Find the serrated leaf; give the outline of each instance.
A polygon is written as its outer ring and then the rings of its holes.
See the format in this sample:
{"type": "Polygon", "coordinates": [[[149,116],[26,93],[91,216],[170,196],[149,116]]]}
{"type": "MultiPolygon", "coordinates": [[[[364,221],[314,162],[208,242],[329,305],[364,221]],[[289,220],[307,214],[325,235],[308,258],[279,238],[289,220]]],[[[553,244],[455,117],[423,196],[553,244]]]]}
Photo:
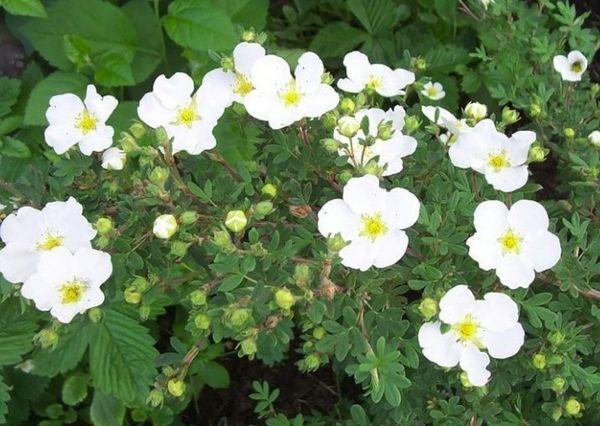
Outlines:
{"type": "Polygon", "coordinates": [[[310,45],[310,50],[315,52],[324,57],[333,57],[342,56],[355,48],[363,42],[367,36],[365,32],[344,22],[333,22],[322,27],[313,39],[310,45]]]}
{"type": "Polygon", "coordinates": [[[72,406],[76,405],[84,400],[87,396],[88,390],[89,377],[84,374],[78,374],[69,377],[65,380],[63,385],[62,392],[62,399],[65,404],[72,406]]]}
{"type": "Polygon", "coordinates": [[[43,349],[36,353],[33,359],[34,365],[33,373],[37,375],[48,377],[53,377],[59,374],[63,374],[75,368],[81,360],[87,349],[90,337],[90,324],[80,322],[70,324],[61,328],[57,345],[54,349],[43,349]]]}
{"type": "Polygon", "coordinates": [[[396,7],[391,0],[347,0],[348,7],[353,14],[370,34],[384,33],[392,29],[396,21],[396,15],[394,12],[396,7]]]}
{"type": "Polygon", "coordinates": [[[102,391],[96,390],[94,396],[90,409],[90,415],[92,422],[95,426],[119,426],[123,424],[125,413],[125,407],[121,401],[111,395],[104,394],[102,391]]]}
{"type": "Polygon", "coordinates": [[[100,84],[107,87],[126,86],[134,84],[133,72],[130,60],[118,53],[114,52],[108,52],[100,57],[98,61],[99,65],[94,74],[94,79],[100,84]]]}
{"type": "Polygon", "coordinates": [[[21,84],[19,80],[6,77],[0,77],[0,117],[7,115],[11,111],[11,107],[15,104],[18,98],[20,91],[20,86],[21,84]]]}
{"type": "Polygon", "coordinates": [[[8,408],[7,403],[10,399],[9,389],[4,380],[3,376],[0,373],[0,423],[4,424],[6,421],[6,416],[8,412],[8,408]]]}
{"type": "Polygon", "coordinates": [[[16,364],[22,360],[22,355],[30,351],[33,345],[32,341],[37,330],[36,317],[36,313],[30,309],[22,313],[19,300],[14,298],[6,301],[0,305],[0,366],[16,364]]]}

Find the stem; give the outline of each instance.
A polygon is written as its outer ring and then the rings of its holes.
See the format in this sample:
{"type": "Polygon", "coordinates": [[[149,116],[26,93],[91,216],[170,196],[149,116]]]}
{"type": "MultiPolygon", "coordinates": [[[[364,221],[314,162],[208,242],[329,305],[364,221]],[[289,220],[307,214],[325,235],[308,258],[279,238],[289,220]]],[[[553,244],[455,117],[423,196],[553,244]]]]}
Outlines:
{"type": "Polygon", "coordinates": [[[206,155],[212,160],[217,162],[223,166],[231,177],[238,182],[242,182],[243,180],[239,174],[235,170],[225,159],[222,155],[216,152],[206,152],[206,155]]]}

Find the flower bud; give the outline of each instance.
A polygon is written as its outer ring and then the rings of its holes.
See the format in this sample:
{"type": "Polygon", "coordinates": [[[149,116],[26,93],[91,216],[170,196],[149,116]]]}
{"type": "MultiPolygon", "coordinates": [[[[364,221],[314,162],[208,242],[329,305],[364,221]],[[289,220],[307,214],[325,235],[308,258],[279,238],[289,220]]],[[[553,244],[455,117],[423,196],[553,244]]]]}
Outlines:
{"type": "Polygon", "coordinates": [[[469,102],[465,108],[465,115],[470,118],[476,121],[479,121],[483,119],[487,116],[487,106],[483,104],[476,102],[469,102]]]}
{"type": "Polygon", "coordinates": [[[148,415],[145,410],[138,408],[137,408],[130,411],[131,417],[132,420],[137,423],[144,423],[147,419],[148,421],[148,415]]]}
{"type": "Polygon", "coordinates": [[[155,137],[158,142],[158,144],[163,146],[167,144],[169,142],[170,138],[165,128],[161,126],[155,129],[154,128],[154,133],[155,137]]]}
{"type": "Polygon", "coordinates": [[[360,122],[353,117],[349,116],[342,116],[337,122],[338,131],[344,136],[351,138],[355,136],[361,127],[360,122]]]}
{"type": "Polygon", "coordinates": [[[124,298],[126,302],[130,304],[135,304],[133,305],[140,303],[142,296],[142,295],[135,287],[131,286],[125,289],[124,294],[124,298]]]}
{"type": "Polygon", "coordinates": [[[110,234],[113,230],[113,223],[111,219],[107,217],[101,217],[96,221],[95,226],[95,227],[97,231],[100,235],[105,235],[110,234]]]}
{"type": "Polygon", "coordinates": [[[346,184],[353,176],[353,175],[350,171],[346,170],[337,175],[338,179],[341,182],[339,183],[346,184]]]}
{"type": "Polygon", "coordinates": [[[336,127],[337,123],[337,117],[335,113],[326,113],[322,121],[325,128],[329,130],[333,130],[336,127]]]}
{"type": "Polygon", "coordinates": [[[97,238],[96,243],[97,248],[102,249],[103,249],[109,246],[110,244],[110,239],[107,237],[102,235],[97,238]]]}
{"type": "Polygon", "coordinates": [[[229,57],[223,57],[220,62],[221,67],[226,71],[233,71],[235,70],[235,66],[233,58],[229,57]]]}
{"type": "Polygon", "coordinates": [[[198,219],[199,215],[194,211],[184,211],[180,216],[180,222],[185,225],[190,225],[195,223],[198,219]]]}
{"type": "Polygon", "coordinates": [[[135,121],[129,128],[129,132],[134,138],[139,139],[145,136],[147,132],[147,127],[142,123],[138,121],[135,121]]]}
{"type": "Polygon", "coordinates": [[[316,354],[310,354],[304,359],[304,363],[306,371],[314,371],[318,369],[320,365],[320,360],[318,355],[316,354]]]}
{"type": "Polygon", "coordinates": [[[231,313],[230,318],[231,325],[235,328],[240,328],[244,326],[248,322],[252,315],[251,310],[246,308],[241,308],[235,310],[231,313]]]}
{"type": "Polygon", "coordinates": [[[540,146],[536,144],[537,145],[532,145],[529,151],[528,157],[530,162],[541,162],[545,161],[546,157],[549,152],[549,150],[540,146]]]}
{"type": "Polygon", "coordinates": [[[144,292],[149,288],[149,284],[146,278],[142,277],[137,277],[131,282],[130,286],[135,288],[136,290],[140,292],[144,292]]]}
{"type": "Polygon", "coordinates": [[[557,407],[553,409],[551,416],[554,421],[557,422],[560,420],[563,414],[562,408],[558,407],[557,407]]]}
{"type": "Polygon", "coordinates": [[[284,288],[276,291],[275,295],[275,299],[277,306],[286,311],[289,311],[295,303],[295,299],[292,293],[288,289],[284,288]]]}
{"type": "Polygon", "coordinates": [[[228,253],[235,252],[236,248],[231,239],[231,235],[225,230],[220,229],[214,231],[213,234],[212,242],[224,252],[228,253]]]}
{"type": "Polygon", "coordinates": [[[340,107],[341,111],[345,114],[350,114],[355,111],[356,106],[355,102],[350,98],[343,98],[340,103],[340,107]]]}
{"type": "Polygon", "coordinates": [[[565,379],[559,376],[556,376],[552,381],[551,385],[551,389],[558,393],[562,393],[565,387],[566,383],[565,379]]]}
{"type": "Polygon", "coordinates": [[[321,83],[323,84],[330,85],[333,83],[334,79],[331,73],[329,72],[324,72],[321,77],[321,83]]]}
{"type": "Polygon", "coordinates": [[[194,323],[197,328],[201,330],[205,330],[209,329],[211,323],[211,319],[207,314],[203,313],[197,313],[194,319],[194,323]]]}
{"type": "Polygon", "coordinates": [[[421,56],[419,56],[415,59],[414,64],[414,68],[419,71],[425,71],[427,68],[427,64],[425,58],[421,56]]]}
{"type": "Polygon", "coordinates": [[[546,365],[546,358],[544,354],[540,353],[536,353],[532,358],[532,362],[535,368],[541,370],[545,369],[546,365]]]}
{"type": "Polygon", "coordinates": [[[570,139],[574,138],[575,136],[575,131],[571,128],[565,128],[563,131],[564,136],[570,139]]]}
{"type": "Polygon", "coordinates": [[[416,116],[411,115],[407,115],[404,120],[405,124],[405,129],[408,135],[418,130],[421,124],[421,120],[416,116]]]}
{"type": "Polygon", "coordinates": [[[142,305],[138,310],[138,313],[141,320],[144,321],[148,320],[149,316],[150,316],[151,310],[150,306],[146,305],[142,305]]]}
{"type": "Polygon", "coordinates": [[[174,216],[170,214],[167,214],[157,217],[155,221],[154,220],[153,231],[154,235],[158,238],[164,239],[168,239],[174,235],[178,228],[177,222],[174,216]]]}
{"type": "Polygon", "coordinates": [[[99,323],[103,316],[103,310],[99,308],[95,307],[90,309],[87,313],[88,317],[93,323],[99,323]]]}
{"type": "Polygon", "coordinates": [[[243,41],[247,42],[251,42],[255,41],[256,37],[256,32],[251,30],[246,30],[242,32],[241,37],[243,41]]]}
{"type": "Polygon", "coordinates": [[[565,335],[560,331],[556,330],[557,331],[552,331],[548,336],[548,340],[552,345],[557,346],[561,344],[564,340],[565,339],[565,335]]]}
{"type": "Polygon", "coordinates": [[[190,300],[193,305],[197,306],[201,306],[206,304],[207,300],[207,296],[205,292],[201,290],[196,290],[191,293],[190,294],[190,300]]]}
{"type": "Polygon", "coordinates": [[[530,105],[530,115],[535,118],[536,117],[540,116],[542,109],[540,105],[536,102],[530,105]]]}
{"type": "Polygon", "coordinates": [[[165,183],[169,176],[169,172],[168,169],[161,167],[155,167],[151,172],[149,176],[149,180],[156,185],[163,187],[165,183]]]}
{"type": "Polygon", "coordinates": [[[570,397],[565,404],[565,411],[571,416],[578,416],[583,408],[583,405],[576,399],[574,397],[570,397]]]}
{"type": "Polygon", "coordinates": [[[261,193],[271,198],[275,198],[277,196],[278,190],[276,186],[270,183],[266,183],[263,187],[262,186],[261,193]]]}
{"type": "Polygon", "coordinates": [[[247,223],[247,219],[245,213],[241,210],[233,210],[228,212],[225,219],[225,223],[226,227],[232,231],[237,233],[243,231],[247,223]]]}
{"type": "Polygon", "coordinates": [[[506,124],[513,124],[517,122],[520,118],[518,111],[512,109],[507,106],[505,106],[502,111],[502,122],[506,124]]]}
{"type": "Polygon", "coordinates": [[[258,203],[257,203],[254,210],[254,215],[257,219],[261,219],[273,212],[273,203],[270,201],[262,201],[258,203]]]}
{"type": "Polygon", "coordinates": [[[245,355],[250,357],[252,359],[257,351],[257,346],[256,339],[252,336],[245,339],[240,342],[240,356],[244,356],[245,355]]]}
{"type": "Polygon", "coordinates": [[[112,147],[104,151],[102,155],[102,161],[101,165],[103,169],[110,170],[121,170],[124,168],[126,161],[126,152],[116,147],[112,147]]]}
{"type": "Polygon", "coordinates": [[[473,386],[471,382],[469,381],[467,373],[463,371],[464,372],[461,372],[459,377],[460,379],[461,385],[466,388],[472,388],[473,386]]]}
{"type": "Polygon", "coordinates": [[[122,150],[127,154],[137,152],[140,148],[135,138],[130,134],[126,132],[122,132],[118,142],[122,150]]]}
{"type": "Polygon", "coordinates": [[[322,327],[316,327],[313,331],[313,336],[316,340],[320,340],[324,338],[326,334],[326,330],[322,327]]]}
{"type": "Polygon", "coordinates": [[[187,252],[187,250],[190,245],[191,244],[180,241],[175,241],[171,243],[170,254],[178,258],[181,258],[185,256],[187,252]]]}
{"type": "Polygon", "coordinates": [[[337,234],[327,239],[327,245],[329,250],[333,252],[337,252],[344,248],[347,244],[347,242],[342,238],[340,234],[337,234]]]}
{"type": "Polygon", "coordinates": [[[378,125],[378,129],[377,138],[383,140],[388,140],[392,138],[395,132],[392,121],[381,121],[378,125]]]}
{"type": "Polygon", "coordinates": [[[332,138],[325,138],[320,141],[322,145],[328,152],[333,153],[337,153],[340,145],[338,141],[332,138]]]}
{"type": "Polygon", "coordinates": [[[184,381],[182,380],[173,378],[168,381],[167,386],[169,392],[172,396],[176,397],[180,397],[184,394],[186,389],[186,385],[184,381]]]}
{"type": "Polygon", "coordinates": [[[363,173],[372,175],[377,176],[381,175],[383,173],[384,169],[383,167],[379,165],[377,161],[373,160],[371,160],[363,167],[362,168],[363,173]]]}
{"type": "Polygon", "coordinates": [[[588,139],[590,142],[592,146],[600,148],[600,132],[599,130],[595,130],[588,135],[588,139]]]}
{"type": "Polygon", "coordinates": [[[305,264],[297,264],[295,267],[293,276],[295,281],[296,285],[301,288],[305,287],[310,279],[310,275],[311,275],[309,266],[305,264]]]}
{"type": "Polygon", "coordinates": [[[428,298],[423,299],[418,308],[420,312],[424,319],[428,321],[438,313],[438,303],[435,299],[428,298]]]}
{"type": "Polygon", "coordinates": [[[146,404],[147,404],[154,408],[158,407],[162,405],[164,400],[164,396],[163,392],[159,389],[155,389],[151,390],[146,400],[146,404]]]}
{"type": "Polygon", "coordinates": [[[42,347],[42,349],[50,348],[52,349],[58,344],[59,337],[56,331],[50,328],[46,328],[39,331],[34,337],[34,342],[42,347]]]}

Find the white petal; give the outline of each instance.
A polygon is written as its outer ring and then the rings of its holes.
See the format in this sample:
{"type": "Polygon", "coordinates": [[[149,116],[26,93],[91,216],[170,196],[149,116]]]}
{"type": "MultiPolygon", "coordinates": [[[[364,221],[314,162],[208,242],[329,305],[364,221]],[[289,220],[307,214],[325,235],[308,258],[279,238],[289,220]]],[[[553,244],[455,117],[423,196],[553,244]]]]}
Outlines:
{"type": "Polygon", "coordinates": [[[415,81],[415,75],[413,72],[403,69],[399,68],[394,70],[394,72],[397,84],[399,85],[400,89],[404,89],[407,85],[413,84],[415,81]]]}
{"type": "Polygon", "coordinates": [[[80,248],[74,255],[73,260],[75,267],[75,275],[85,278],[92,286],[99,286],[107,280],[112,273],[112,267],[111,258],[109,254],[102,251],[96,250],[89,248],[80,248]]]}
{"type": "Polygon", "coordinates": [[[439,303],[440,312],[439,315],[440,320],[448,324],[453,324],[461,321],[467,313],[471,313],[475,306],[475,299],[472,293],[466,285],[457,285],[448,291],[441,299],[439,303]]]}
{"type": "Polygon", "coordinates": [[[112,145],[114,133],[113,127],[109,126],[102,126],[102,127],[83,136],[82,140],[79,143],[79,147],[82,153],[88,156],[95,152],[104,151],[112,145]]]}
{"type": "Polygon", "coordinates": [[[42,311],[46,311],[50,310],[53,304],[56,303],[57,297],[52,285],[48,281],[46,277],[36,273],[30,276],[25,282],[21,288],[21,294],[25,299],[33,300],[37,309],[42,311]]]}
{"type": "Polygon", "coordinates": [[[72,125],[75,119],[84,109],[84,105],[80,98],[74,94],[70,93],[57,95],[50,98],[49,107],[46,112],[46,117],[50,125],[57,124],[67,124],[72,125]]]}
{"type": "Polygon", "coordinates": [[[486,384],[491,374],[487,369],[490,361],[489,356],[483,352],[479,351],[476,347],[469,345],[461,351],[460,358],[460,367],[467,373],[467,377],[470,383],[475,386],[482,386],[486,384]]]}
{"type": "Polygon", "coordinates": [[[274,104],[274,100],[271,94],[269,94],[256,90],[252,90],[244,99],[244,105],[249,115],[259,120],[268,121],[270,115],[273,108],[277,108],[278,106],[274,104]]]}
{"type": "Polygon", "coordinates": [[[405,232],[401,230],[396,230],[387,233],[379,238],[374,242],[375,250],[376,254],[373,263],[373,265],[379,268],[384,268],[393,265],[401,259],[405,253],[408,246],[408,238],[405,232]]]}
{"type": "Polygon", "coordinates": [[[335,108],[339,102],[339,95],[333,88],[325,84],[319,84],[316,90],[303,98],[301,102],[303,115],[310,118],[316,118],[335,108]]]}
{"type": "Polygon", "coordinates": [[[342,264],[347,267],[364,271],[370,268],[373,264],[376,251],[369,239],[362,238],[356,238],[349,244],[342,249],[339,253],[342,260],[342,264]]]}
{"type": "Polygon", "coordinates": [[[358,215],[371,213],[380,211],[384,208],[387,197],[387,191],[379,187],[379,179],[371,174],[356,178],[351,178],[344,187],[343,192],[343,197],[344,201],[354,213],[358,215]]]}
{"type": "Polygon", "coordinates": [[[515,228],[520,233],[525,234],[537,231],[547,231],[549,224],[549,219],[546,210],[540,203],[529,200],[519,200],[512,206],[508,214],[508,221],[511,227],[515,228]]]}
{"type": "Polygon", "coordinates": [[[322,62],[318,55],[312,52],[306,52],[298,58],[298,63],[294,72],[297,84],[302,91],[304,91],[310,88],[315,87],[321,84],[322,76],[324,72],[324,67],[322,62]]]}
{"type": "Polygon", "coordinates": [[[153,85],[153,92],[162,105],[169,109],[175,109],[189,103],[194,89],[194,82],[190,76],[182,72],[177,72],[167,79],[165,75],[161,75],[157,77],[153,85]]]}
{"type": "Polygon", "coordinates": [[[175,111],[164,106],[153,92],[145,94],[140,101],[137,110],[138,116],[144,123],[153,128],[157,128],[165,125],[175,120],[175,111]]]}
{"type": "Polygon", "coordinates": [[[535,278],[535,273],[532,263],[527,260],[514,255],[505,255],[496,268],[496,273],[502,284],[512,289],[521,288],[528,288],[535,278]]]}
{"type": "MultiPolygon", "coordinates": [[[[370,70],[371,65],[367,56],[361,52],[353,51],[345,55],[343,63],[346,68],[346,74],[349,80],[353,81],[358,84],[362,85],[361,90],[364,88],[365,80],[370,70]]],[[[343,89],[338,82],[338,87],[343,90],[343,89]]]]}
{"type": "Polygon", "coordinates": [[[260,44],[256,43],[241,42],[233,49],[233,57],[236,70],[237,71],[245,76],[250,77],[252,69],[252,67],[257,60],[265,56],[265,49],[260,44]]]}
{"type": "Polygon", "coordinates": [[[488,330],[484,331],[481,339],[491,357],[498,359],[506,359],[516,354],[522,346],[524,342],[524,337],[525,333],[520,323],[515,323],[512,327],[501,331],[494,331],[488,330]]]}
{"type": "Polygon", "coordinates": [[[97,92],[95,86],[88,84],[87,89],[86,97],[84,102],[88,110],[96,116],[100,123],[104,124],[118,105],[118,100],[114,97],[109,95],[102,97],[97,92]]]}
{"type": "Polygon", "coordinates": [[[6,280],[14,284],[26,281],[31,275],[35,273],[39,258],[39,254],[27,245],[19,243],[12,243],[0,250],[0,271],[6,280]]]}
{"type": "Polygon", "coordinates": [[[432,122],[439,125],[446,127],[448,123],[453,123],[457,121],[457,118],[451,113],[445,109],[441,107],[433,106],[422,106],[421,110],[424,115],[432,122]],[[436,119],[436,115],[438,115],[437,122],[436,119]]]}
{"type": "Polygon", "coordinates": [[[57,124],[55,125],[51,125],[45,129],[44,134],[45,140],[48,145],[53,148],[56,153],[60,155],[63,154],[76,144],[81,140],[81,132],[76,129],[72,124],[57,124]]]}
{"type": "Polygon", "coordinates": [[[289,66],[283,58],[273,55],[267,55],[255,61],[251,74],[251,80],[254,87],[258,90],[272,93],[280,90],[286,86],[292,79],[289,66]]]}
{"type": "Polygon", "coordinates": [[[467,239],[466,243],[469,248],[469,256],[477,262],[480,268],[487,271],[496,268],[502,256],[500,246],[496,240],[480,233],[477,233],[467,239]]]}
{"type": "Polygon", "coordinates": [[[35,244],[38,237],[44,231],[42,215],[41,211],[30,207],[26,206],[18,209],[16,213],[12,213],[5,218],[0,225],[0,237],[6,244],[16,242],[30,244],[35,244]]]}
{"type": "Polygon", "coordinates": [[[234,100],[233,86],[235,81],[235,75],[231,72],[227,72],[220,68],[209,71],[209,72],[203,76],[202,87],[209,87],[213,93],[217,93],[225,108],[226,107],[230,106],[234,100]]]}
{"type": "Polygon", "coordinates": [[[527,183],[528,177],[528,170],[527,165],[523,165],[516,167],[511,167],[505,168],[497,172],[492,170],[485,173],[486,181],[494,187],[494,189],[506,192],[512,192],[522,187],[527,183]]]}
{"type": "Polygon", "coordinates": [[[560,55],[556,55],[553,59],[553,63],[554,69],[562,75],[563,73],[564,72],[569,70],[569,64],[566,56],[560,55]]]}
{"type": "Polygon", "coordinates": [[[475,142],[469,132],[465,134],[461,134],[457,139],[450,147],[448,152],[450,160],[454,166],[465,169],[471,167],[473,155],[472,144],[475,142]]]}
{"type": "Polygon", "coordinates": [[[327,202],[318,212],[318,227],[319,231],[323,236],[328,237],[340,233],[344,240],[350,240],[354,238],[358,235],[358,231],[360,224],[358,218],[350,209],[342,199],[335,199],[327,202]]]}
{"type": "Polygon", "coordinates": [[[383,216],[388,226],[394,229],[405,229],[415,224],[418,219],[420,211],[420,203],[416,196],[409,191],[403,188],[395,188],[388,192],[385,201],[385,206],[383,212],[383,216]]]}
{"type": "Polygon", "coordinates": [[[479,204],[475,210],[474,215],[474,226],[477,231],[495,238],[505,232],[509,225],[508,218],[508,209],[502,202],[494,200],[488,200],[479,204]]]}
{"type": "Polygon", "coordinates": [[[376,87],[376,92],[382,96],[388,97],[392,97],[400,94],[404,86],[401,85],[401,81],[397,77],[393,70],[387,66],[382,64],[372,64],[369,73],[381,81],[381,86],[376,87]]]}
{"type": "Polygon", "coordinates": [[[429,322],[423,324],[420,329],[418,335],[419,344],[423,350],[423,355],[431,361],[443,367],[448,368],[454,367],[458,364],[460,356],[461,348],[452,334],[448,333],[442,334],[440,330],[440,322],[429,322]]]}
{"type": "Polygon", "coordinates": [[[343,78],[343,79],[338,80],[337,85],[340,90],[351,93],[357,93],[361,92],[364,88],[364,82],[355,81],[347,78],[343,78]]]}
{"type": "Polygon", "coordinates": [[[509,149],[510,161],[513,166],[524,164],[527,160],[530,147],[536,140],[536,133],[532,131],[517,131],[509,138],[509,149]]]}
{"type": "Polygon", "coordinates": [[[522,256],[531,262],[536,272],[542,272],[551,268],[558,263],[561,257],[561,248],[560,241],[557,236],[547,231],[539,231],[533,234],[527,235],[523,243],[523,251],[522,256]]]}
{"type": "Polygon", "coordinates": [[[475,314],[483,328],[490,331],[501,331],[512,328],[518,322],[519,314],[519,310],[517,304],[508,296],[502,293],[494,292],[490,292],[485,295],[483,300],[476,301],[476,305],[475,314]]]}

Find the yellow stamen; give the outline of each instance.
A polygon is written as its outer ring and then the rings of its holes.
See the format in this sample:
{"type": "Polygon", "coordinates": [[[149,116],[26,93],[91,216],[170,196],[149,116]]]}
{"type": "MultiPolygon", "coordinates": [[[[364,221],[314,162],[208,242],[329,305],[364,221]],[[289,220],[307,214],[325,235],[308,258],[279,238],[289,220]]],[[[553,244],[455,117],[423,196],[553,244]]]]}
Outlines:
{"type": "Polygon", "coordinates": [[[370,75],[367,80],[366,86],[367,90],[375,90],[380,88],[383,86],[383,82],[381,78],[377,76],[371,75],[370,75]]]}
{"type": "Polygon", "coordinates": [[[428,87],[427,89],[427,93],[430,98],[436,97],[439,93],[436,87],[432,85],[433,86],[428,87]]]}
{"type": "Polygon", "coordinates": [[[242,96],[246,96],[249,92],[253,90],[254,87],[247,77],[242,74],[237,74],[236,77],[234,92],[239,95],[242,96]]]}
{"type": "Polygon", "coordinates": [[[577,61],[572,64],[571,65],[571,71],[575,73],[579,73],[582,71],[583,67],[581,62],[579,61],[577,61]]]}
{"type": "Polygon", "coordinates": [[[498,172],[505,168],[507,168],[511,166],[506,150],[501,150],[495,151],[490,152],[488,159],[488,166],[492,168],[496,172],[498,172]]]}
{"type": "Polygon", "coordinates": [[[50,232],[47,232],[43,238],[37,243],[36,248],[42,251],[49,251],[61,246],[63,244],[64,236],[51,234],[50,232]]]}
{"type": "Polygon", "coordinates": [[[198,114],[197,115],[197,110],[196,106],[193,102],[188,105],[179,109],[177,115],[176,124],[185,126],[191,128],[194,122],[200,118],[198,114]]]}
{"type": "Polygon", "coordinates": [[[64,282],[61,286],[59,290],[61,294],[61,304],[70,304],[79,302],[82,298],[84,294],[87,287],[86,283],[78,279],[73,279],[72,281],[64,282]]]}
{"type": "Polygon", "coordinates": [[[507,232],[501,237],[498,240],[502,248],[503,254],[511,253],[512,254],[519,254],[521,250],[521,243],[523,239],[519,234],[515,233],[513,229],[509,228],[507,232]]]}
{"type": "Polygon", "coordinates": [[[296,87],[295,83],[291,83],[284,92],[280,94],[281,99],[286,107],[295,106],[299,103],[303,95],[296,87]]]}
{"type": "Polygon", "coordinates": [[[361,230],[360,235],[369,238],[373,241],[382,236],[386,234],[388,229],[385,223],[382,218],[380,212],[372,215],[362,215],[361,220],[363,227],[362,232],[361,230]]]}
{"type": "Polygon", "coordinates": [[[452,328],[459,336],[460,340],[467,342],[472,342],[479,346],[478,339],[478,335],[480,327],[478,323],[474,321],[471,314],[467,314],[462,321],[453,325],[452,328]]]}
{"type": "Polygon", "coordinates": [[[80,129],[83,134],[87,134],[91,131],[96,130],[97,126],[98,120],[95,116],[86,109],[82,113],[78,115],[75,121],[75,126],[80,129]]]}

